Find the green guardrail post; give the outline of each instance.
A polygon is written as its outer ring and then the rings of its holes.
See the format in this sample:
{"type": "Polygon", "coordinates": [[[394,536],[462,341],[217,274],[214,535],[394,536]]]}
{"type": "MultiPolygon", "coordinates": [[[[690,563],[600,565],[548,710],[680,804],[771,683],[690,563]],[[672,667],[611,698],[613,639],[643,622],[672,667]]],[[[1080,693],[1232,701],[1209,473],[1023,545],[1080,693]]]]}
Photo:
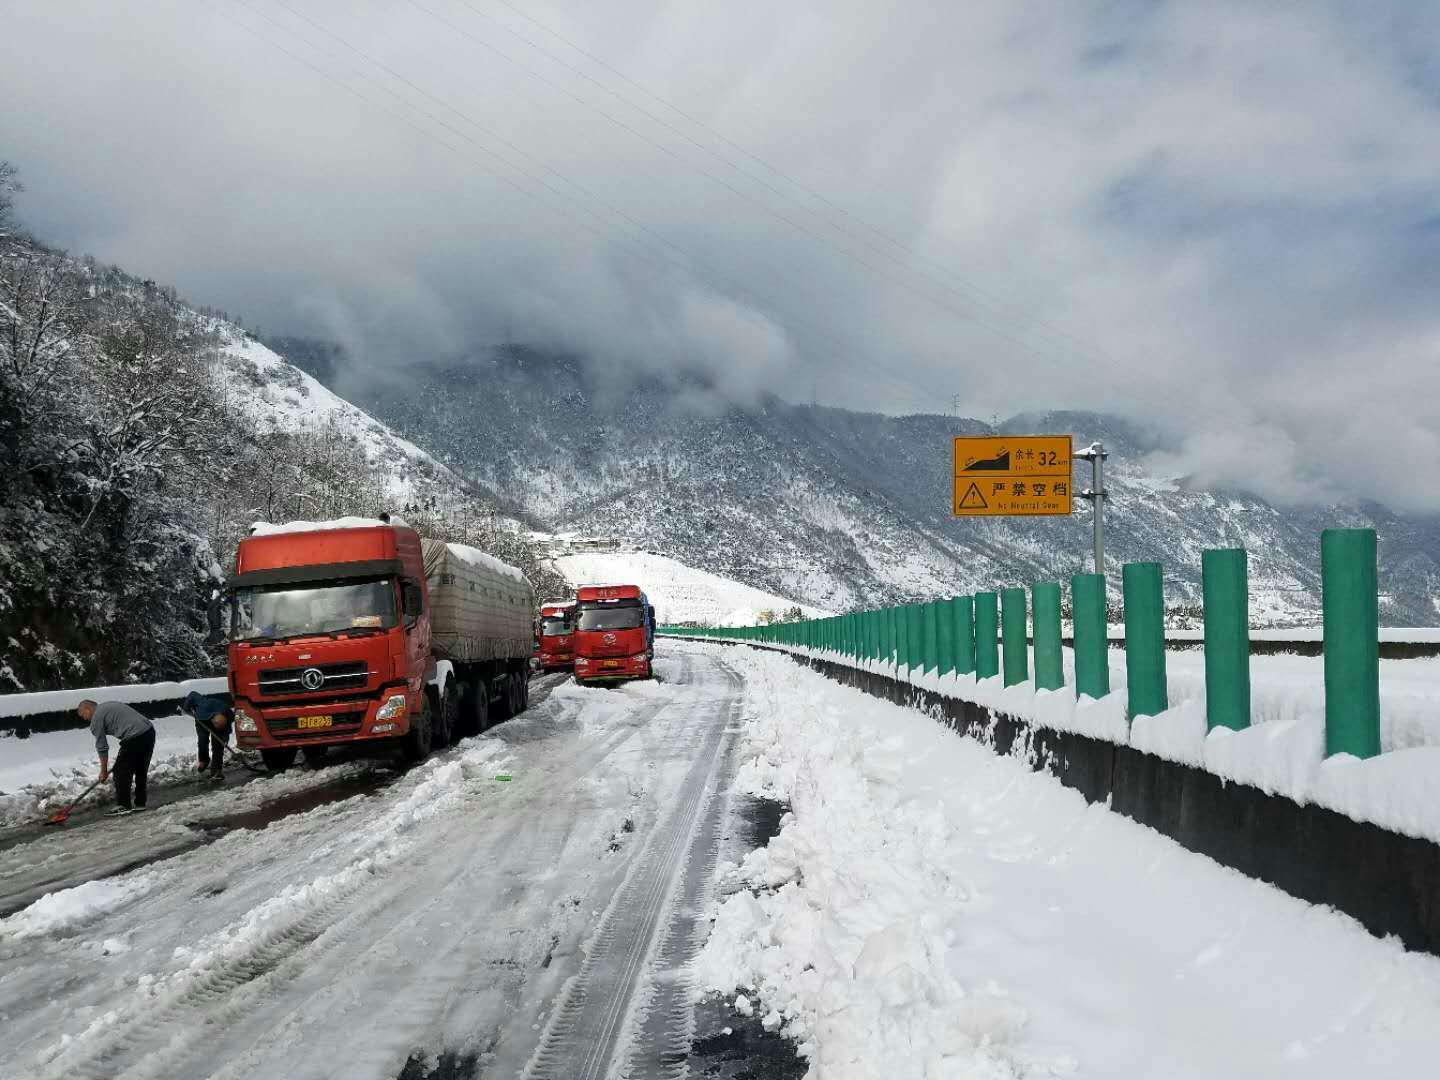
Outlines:
{"type": "Polygon", "coordinates": [[[963,595],[955,598],[955,615],[954,624],[956,667],[957,674],[975,674],[975,664],[974,597],[970,595],[963,595]]]}
{"type": "Polygon", "coordinates": [[[1366,759],[1380,753],[1377,536],[1373,529],[1327,529],[1322,532],[1321,542],[1326,741],[1326,756],[1344,752],[1366,759]]]}
{"type": "Polygon", "coordinates": [[[1248,560],[1244,548],[1209,549],[1202,552],[1202,577],[1207,728],[1223,727],[1238,730],[1250,726],[1251,691],[1249,661],[1248,560]]]}
{"type": "Polygon", "coordinates": [[[992,591],[984,591],[975,593],[974,602],[975,624],[975,669],[977,679],[992,677],[999,674],[998,623],[998,594],[992,591]]]}
{"type": "Polygon", "coordinates": [[[1078,574],[1071,578],[1075,666],[1075,682],[1076,694],[1098,699],[1109,694],[1107,603],[1105,580],[1103,574],[1078,574]]]}
{"type": "Polygon", "coordinates": [[[956,663],[955,652],[955,599],[948,599],[937,603],[937,633],[938,673],[942,676],[948,675],[954,672],[956,663]]]}
{"type": "Polygon", "coordinates": [[[1002,625],[1002,650],[1005,687],[1026,682],[1029,675],[1027,633],[1027,600],[1024,588],[1005,588],[1001,593],[1002,625]]]}
{"type": "Polygon", "coordinates": [[[1153,562],[1124,564],[1122,576],[1129,717],[1159,714],[1168,708],[1164,630],[1163,574],[1161,564],[1153,562]]]}
{"type": "Polygon", "coordinates": [[[907,609],[908,617],[909,649],[909,665],[912,675],[918,672],[923,672],[924,664],[923,621],[923,604],[911,604],[907,609]]]}
{"type": "Polygon", "coordinates": [[[1061,620],[1061,589],[1059,583],[1045,582],[1032,585],[1032,621],[1033,625],[1035,682],[1037,689],[1054,690],[1064,686],[1061,620]]]}
{"type": "Polygon", "coordinates": [[[932,601],[922,606],[922,648],[923,652],[922,669],[925,673],[938,672],[939,668],[938,649],[938,604],[932,601]]]}

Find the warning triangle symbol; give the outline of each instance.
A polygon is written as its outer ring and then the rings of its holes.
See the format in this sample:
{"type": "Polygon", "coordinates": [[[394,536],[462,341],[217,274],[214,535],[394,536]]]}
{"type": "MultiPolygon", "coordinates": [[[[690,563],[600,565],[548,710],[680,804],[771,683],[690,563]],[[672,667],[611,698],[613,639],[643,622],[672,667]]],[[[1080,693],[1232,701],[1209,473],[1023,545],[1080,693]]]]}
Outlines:
{"type": "Polygon", "coordinates": [[[988,504],[981,493],[976,483],[972,482],[957,506],[961,509],[988,509],[988,504]]]}

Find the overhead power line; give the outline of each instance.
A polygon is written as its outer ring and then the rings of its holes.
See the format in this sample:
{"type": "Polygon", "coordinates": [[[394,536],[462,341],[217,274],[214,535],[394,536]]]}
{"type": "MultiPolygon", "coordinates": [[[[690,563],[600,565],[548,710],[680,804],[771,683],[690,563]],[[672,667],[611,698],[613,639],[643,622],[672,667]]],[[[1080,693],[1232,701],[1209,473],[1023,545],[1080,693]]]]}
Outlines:
{"type": "MultiPolygon", "coordinates": [[[[608,233],[616,233],[614,223],[603,219],[580,200],[557,189],[542,178],[537,180],[539,186],[554,198],[548,198],[496,170],[434,132],[369,97],[256,28],[219,9],[220,13],[251,34],[321,77],[412,130],[435,141],[456,155],[480,166],[486,172],[520,194],[540,203],[601,240],[609,239],[608,233]],[[556,198],[578,203],[583,213],[601,220],[604,231],[577,216],[564,206],[556,205],[556,198]]],[[[383,91],[484,154],[529,179],[536,180],[532,174],[433,113],[406,100],[401,95],[351,68],[352,72],[367,86],[383,91]]],[[[631,246],[628,250],[652,263],[659,261],[694,274],[696,269],[687,261],[677,261],[675,255],[655,251],[640,239],[622,232],[617,235],[631,246]]],[[[790,327],[794,320],[776,313],[763,301],[738,283],[725,281],[723,286],[781,327],[790,327]]],[[[684,260],[694,259],[685,250],[618,208],[609,208],[684,260]]],[[[292,31],[246,0],[230,0],[280,30],[314,48],[315,43],[292,31]]],[[[402,75],[391,70],[392,75],[428,98],[438,102],[481,131],[486,129],[465,114],[430,94],[402,75]]],[[[806,325],[806,332],[831,343],[839,354],[855,359],[845,342],[819,327],[806,325]]],[[[584,192],[584,188],[538,160],[540,166],[584,192]]],[[[507,142],[515,151],[530,160],[537,160],[507,142]]],[[[350,46],[358,55],[371,59],[360,49],[350,46]]],[[[711,272],[702,261],[699,268],[711,272]]],[[[341,39],[320,27],[329,36],[341,39]]],[[[284,2],[279,4],[294,13],[284,2]]],[[[384,68],[382,61],[371,60],[384,68]]]]}
{"type": "MultiPolygon", "coordinates": [[[[493,43],[479,37],[419,0],[406,0],[409,4],[463,37],[497,56],[515,68],[536,79],[670,157],[697,171],[703,176],[797,232],[807,236],[898,287],[963,321],[982,327],[997,337],[1010,342],[1035,361],[1057,368],[1056,360],[1036,350],[1035,344],[1017,336],[1007,328],[982,318],[972,310],[961,310],[853,251],[833,241],[713,172],[685,158],[670,147],[531,67],[517,60],[493,43]]],[[[663,120],[657,121],[709,154],[713,152],[663,120]]],[[[563,61],[557,61],[613,95],[614,91],[563,61]]],[[[719,160],[733,170],[734,164],[720,155],[719,160]]],[[[489,18],[469,4],[464,4],[468,10],[489,18]]],[[[640,108],[620,96],[620,101],[634,108],[640,108]]],[[[940,288],[954,294],[955,290],[942,283],[940,288]]],[[[962,303],[974,303],[961,296],[962,303]]],[[[902,272],[915,272],[902,266],[902,272]]],[[[742,175],[753,178],[740,169],[742,175]]],[[[642,109],[646,116],[654,116],[642,109]]]]}
{"type": "MultiPolygon", "coordinates": [[[[496,0],[500,5],[605,70],[626,84],[786,183],[845,218],[852,221],[903,256],[932,268],[934,272],[956,282],[957,295],[973,294],[966,299],[989,307],[993,314],[1028,321],[1039,335],[1060,347],[1091,354],[1091,345],[1044,320],[1014,308],[1013,302],[990,292],[955,270],[932,259],[784,171],[629,76],[611,64],[507,0],[496,0]]],[[[456,0],[462,6],[623,102],[726,165],[784,199],[822,218],[831,228],[878,251],[877,247],[850,231],[825,218],[790,195],[744,169],[586,73],[475,6],[470,0],[456,0]]],[[[946,288],[949,282],[926,275],[946,288]]]]}

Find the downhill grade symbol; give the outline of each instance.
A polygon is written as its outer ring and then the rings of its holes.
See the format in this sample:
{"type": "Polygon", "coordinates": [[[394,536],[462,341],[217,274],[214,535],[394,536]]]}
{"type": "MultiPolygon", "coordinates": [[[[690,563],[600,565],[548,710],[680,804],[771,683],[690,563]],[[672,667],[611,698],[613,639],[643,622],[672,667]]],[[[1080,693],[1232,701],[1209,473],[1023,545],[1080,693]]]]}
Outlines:
{"type": "Polygon", "coordinates": [[[1072,512],[1072,436],[960,436],[954,438],[954,478],[952,510],[953,516],[1068,515],[1072,512]]]}

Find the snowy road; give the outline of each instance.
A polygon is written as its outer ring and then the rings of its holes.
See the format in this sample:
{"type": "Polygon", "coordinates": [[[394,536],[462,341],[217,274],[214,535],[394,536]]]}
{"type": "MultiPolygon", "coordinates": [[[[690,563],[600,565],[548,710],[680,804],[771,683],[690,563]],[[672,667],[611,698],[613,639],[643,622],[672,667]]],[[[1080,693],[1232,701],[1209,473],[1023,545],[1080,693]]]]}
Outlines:
{"type": "MultiPolygon", "coordinates": [[[[671,1075],[675,1047],[688,1043],[688,989],[675,973],[697,948],[696,925],[718,847],[739,698],[739,682],[715,657],[689,652],[659,664],[664,681],[601,691],[563,685],[525,715],[448,751],[389,785],[250,828],[235,828],[170,857],[48,897],[0,922],[0,1077],[369,1077],[424,1076],[442,1056],[459,1075],[604,1076],[617,1067],[636,1077],[671,1075]]],[[[195,831],[160,811],[109,823],[112,854],[155,842],[156,833],[195,831]]],[[[195,798],[184,807],[187,819],[232,816],[244,789],[195,798]]],[[[33,844],[3,853],[9,871],[33,844]]]]}

